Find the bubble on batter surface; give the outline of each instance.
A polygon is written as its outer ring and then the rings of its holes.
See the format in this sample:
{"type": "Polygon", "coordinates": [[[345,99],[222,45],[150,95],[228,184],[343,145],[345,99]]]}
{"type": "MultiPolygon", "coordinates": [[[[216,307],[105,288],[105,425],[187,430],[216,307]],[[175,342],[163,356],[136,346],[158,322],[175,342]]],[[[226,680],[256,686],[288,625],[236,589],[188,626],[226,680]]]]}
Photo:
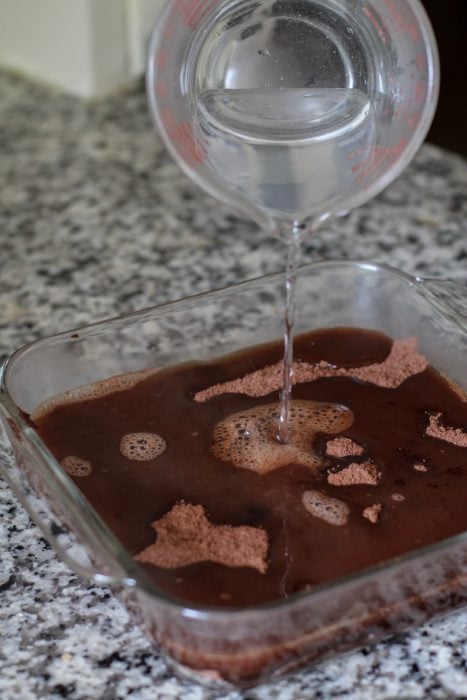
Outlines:
{"type": "Polygon", "coordinates": [[[312,444],[317,432],[338,433],[349,428],[353,422],[353,414],[347,407],[336,404],[299,400],[294,400],[291,405],[289,416],[289,438],[286,444],[280,443],[277,438],[279,415],[279,405],[275,403],[256,407],[230,415],[214,427],[212,451],[215,457],[223,461],[232,463],[235,467],[247,469],[263,474],[290,464],[295,464],[307,467],[316,472],[323,463],[323,457],[314,450],[312,444]]]}
{"type": "Polygon", "coordinates": [[[155,433],[150,433],[142,432],[140,433],[130,433],[123,436],[121,440],[119,448],[122,455],[132,461],[143,462],[153,460],[160,456],[167,449],[167,443],[161,436],[155,433]]]}
{"type": "Polygon", "coordinates": [[[392,500],[396,501],[397,502],[401,502],[405,500],[405,496],[403,494],[397,493],[393,493],[391,496],[392,500]]]}
{"type": "Polygon", "coordinates": [[[338,499],[329,496],[317,490],[308,490],[303,493],[302,502],[307,511],[315,517],[325,521],[329,524],[337,526],[342,526],[347,523],[350,510],[346,504],[338,499]]]}
{"type": "Polygon", "coordinates": [[[74,455],[70,455],[62,459],[60,463],[62,467],[70,476],[79,477],[86,477],[92,475],[93,468],[90,462],[79,457],[74,455]]]}

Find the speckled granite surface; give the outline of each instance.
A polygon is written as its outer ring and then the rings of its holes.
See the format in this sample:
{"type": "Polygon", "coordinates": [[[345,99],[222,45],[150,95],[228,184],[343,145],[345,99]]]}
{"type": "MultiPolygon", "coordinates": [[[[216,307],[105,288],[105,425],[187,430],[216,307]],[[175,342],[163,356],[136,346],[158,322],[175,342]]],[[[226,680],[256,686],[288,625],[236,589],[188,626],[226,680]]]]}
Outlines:
{"type": "MultiPolygon", "coordinates": [[[[30,339],[283,268],[283,244],[268,238],[196,189],[168,158],[150,126],[142,86],[99,103],[84,104],[6,75],[0,75],[0,354],[2,358],[30,339]]],[[[132,625],[123,607],[106,589],[84,583],[61,563],[0,479],[0,696],[3,700],[68,699],[72,700],[155,699],[215,700],[341,698],[352,700],[380,700],[392,698],[467,698],[467,611],[459,612],[407,634],[244,694],[210,692],[188,682],[177,680],[140,631],[132,625]]],[[[391,264],[407,272],[467,281],[467,164],[460,158],[426,145],[403,176],[377,199],[321,231],[306,244],[305,260],[327,257],[361,257],[391,264]]]]}

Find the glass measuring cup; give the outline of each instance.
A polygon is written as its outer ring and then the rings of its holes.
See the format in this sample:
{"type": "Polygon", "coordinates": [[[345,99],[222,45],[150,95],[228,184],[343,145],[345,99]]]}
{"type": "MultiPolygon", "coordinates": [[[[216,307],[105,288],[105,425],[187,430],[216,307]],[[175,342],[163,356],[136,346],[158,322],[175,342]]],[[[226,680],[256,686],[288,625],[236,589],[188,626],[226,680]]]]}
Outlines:
{"type": "Polygon", "coordinates": [[[267,230],[284,235],[288,243],[286,274],[283,378],[277,439],[287,443],[292,382],[293,330],[295,319],[295,294],[301,242],[305,233],[324,220],[356,206],[373,197],[403,170],[424,138],[435,109],[439,79],[437,49],[428,20],[418,0],[170,0],[155,30],[150,45],[147,84],[151,112],[170,151],[187,174],[207,191],[252,217],[267,230]]]}
{"type": "Polygon", "coordinates": [[[419,0],[170,0],[151,37],[146,85],[151,112],[168,149],[188,176],[211,194],[246,214],[272,233],[290,230],[294,222],[313,228],[323,220],[366,202],[389,184],[408,164],[426,135],[436,106],[439,78],[437,50],[430,24],[419,0]]]}

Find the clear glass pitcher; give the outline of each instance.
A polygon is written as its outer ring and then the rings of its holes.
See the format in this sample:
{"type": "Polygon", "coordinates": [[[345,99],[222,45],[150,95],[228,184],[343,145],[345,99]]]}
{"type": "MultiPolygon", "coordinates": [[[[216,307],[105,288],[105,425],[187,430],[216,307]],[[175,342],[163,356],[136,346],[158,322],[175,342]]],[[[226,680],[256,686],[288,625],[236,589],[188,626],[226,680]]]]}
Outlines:
{"type": "Polygon", "coordinates": [[[363,203],[379,192],[404,169],[424,139],[437,103],[439,72],[437,50],[430,24],[419,0],[169,0],[150,41],[147,86],[151,113],[174,159],[198,185],[273,232],[298,220],[315,227],[319,222],[363,203]]]}

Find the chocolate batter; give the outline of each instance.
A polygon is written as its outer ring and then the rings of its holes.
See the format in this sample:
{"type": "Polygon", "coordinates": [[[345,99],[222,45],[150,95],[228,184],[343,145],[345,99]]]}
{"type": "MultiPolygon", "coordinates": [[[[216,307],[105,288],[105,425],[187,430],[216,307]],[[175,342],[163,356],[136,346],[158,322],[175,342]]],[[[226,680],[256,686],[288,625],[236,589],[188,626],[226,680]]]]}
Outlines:
{"type": "Polygon", "coordinates": [[[113,532],[161,588],[177,599],[214,606],[256,605],[292,594],[467,530],[467,401],[419,353],[413,340],[394,341],[378,332],[341,328],[311,332],[296,338],[294,400],[288,445],[280,445],[275,438],[282,343],[254,347],[209,363],[192,363],[112,380],[51,400],[37,409],[31,417],[42,438],[113,532]]]}

